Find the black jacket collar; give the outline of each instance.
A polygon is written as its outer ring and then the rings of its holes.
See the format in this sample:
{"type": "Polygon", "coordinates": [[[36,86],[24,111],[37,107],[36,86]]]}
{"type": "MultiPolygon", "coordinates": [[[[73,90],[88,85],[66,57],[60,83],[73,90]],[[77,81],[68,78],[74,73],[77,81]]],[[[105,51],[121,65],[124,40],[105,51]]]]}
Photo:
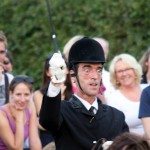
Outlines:
{"type": "MultiPolygon", "coordinates": [[[[72,96],[69,100],[69,101],[71,105],[74,109],[78,109],[79,112],[80,110],[80,112],[88,115],[92,115],[90,113],[85,107],[82,103],[76,96],[72,95],[72,96]]],[[[102,115],[103,114],[105,114],[102,112],[106,112],[108,107],[106,105],[102,104],[102,103],[98,98],[98,110],[96,114],[96,115],[99,119],[102,115]]]]}

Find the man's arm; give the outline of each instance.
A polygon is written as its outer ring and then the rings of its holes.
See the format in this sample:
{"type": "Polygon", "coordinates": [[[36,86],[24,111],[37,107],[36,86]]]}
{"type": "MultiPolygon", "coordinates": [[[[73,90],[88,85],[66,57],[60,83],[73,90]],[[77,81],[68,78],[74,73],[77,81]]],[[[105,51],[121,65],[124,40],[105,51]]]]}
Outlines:
{"type": "Polygon", "coordinates": [[[42,104],[39,116],[39,121],[40,125],[46,129],[46,130],[51,131],[56,131],[58,128],[60,116],[60,112],[61,98],[61,92],[59,92],[59,94],[55,97],[50,97],[46,95],[44,95],[42,104]]]}
{"type": "Polygon", "coordinates": [[[50,83],[47,91],[43,98],[42,104],[39,117],[39,123],[47,130],[54,132],[58,129],[58,125],[60,125],[60,112],[61,98],[61,94],[60,87],[61,85],[64,81],[66,77],[66,71],[67,71],[65,62],[60,53],[54,53],[52,57],[49,62],[49,71],[50,71],[52,76],[51,77],[51,81],[50,83]]]}
{"type": "Polygon", "coordinates": [[[145,133],[146,138],[150,144],[150,86],[146,87],[142,92],[142,93],[140,101],[139,117],[140,118],[141,118],[145,133]]]}
{"type": "Polygon", "coordinates": [[[141,119],[142,121],[143,127],[144,125],[145,136],[149,143],[150,145],[150,117],[145,117],[141,119]]]}

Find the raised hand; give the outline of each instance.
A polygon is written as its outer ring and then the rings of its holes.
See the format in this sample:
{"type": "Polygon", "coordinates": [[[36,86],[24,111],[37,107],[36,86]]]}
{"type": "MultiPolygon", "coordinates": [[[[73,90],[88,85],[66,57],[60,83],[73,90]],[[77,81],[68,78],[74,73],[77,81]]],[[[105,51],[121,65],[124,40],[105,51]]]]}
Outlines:
{"type": "Polygon", "coordinates": [[[49,62],[50,68],[49,68],[51,72],[52,76],[51,78],[53,83],[63,83],[61,82],[65,81],[66,75],[66,70],[67,72],[66,65],[66,64],[60,53],[54,53],[52,57],[49,62]]]}

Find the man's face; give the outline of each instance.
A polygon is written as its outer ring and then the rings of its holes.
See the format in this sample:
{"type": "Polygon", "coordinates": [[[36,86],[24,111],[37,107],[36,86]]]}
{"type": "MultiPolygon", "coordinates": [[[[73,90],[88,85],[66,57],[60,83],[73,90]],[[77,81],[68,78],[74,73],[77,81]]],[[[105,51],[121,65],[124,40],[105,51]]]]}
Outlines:
{"type": "Polygon", "coordinates": [[[6,48],[5,47],[4,42],[0,41],[0,62],[3,62],[5,57],[6,52],[6,48]]]}
{"type": "MultiPolygon", "coordinates": [[[[95,97],[98,93],[100,85],[101,78],[102,74],[102,71],[103,65],[99,63],[80,63],[78,67],[78,77],[80,85],[82,89],[82,91],[80,88],[78,84],[77,85],[77,94],[81,96],[83,93],[90,97],[95,97]]],[[[77,84],[77,81],[76,82],[77,84]]]]}

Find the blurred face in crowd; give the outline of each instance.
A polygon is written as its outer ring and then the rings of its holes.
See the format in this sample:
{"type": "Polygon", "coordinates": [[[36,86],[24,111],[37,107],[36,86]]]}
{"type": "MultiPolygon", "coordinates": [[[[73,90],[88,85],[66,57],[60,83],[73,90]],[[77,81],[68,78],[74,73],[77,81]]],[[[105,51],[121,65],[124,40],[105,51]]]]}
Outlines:
{"type": "Polygon", "coordinates": [[[27,107],[32,96],[32,93],[28,85],[28,84],[21,82],[23,83],[18,83],[15,87],[13,91],[10,91],[10,100],[14,105],[16,108],[17,109],[22,110],[26,108],[27,107]]]}
{"type": "Polygon", "coordinates": [[[5,47],[4,42],[0,41],[0,62],[3,62],[5,57],[6,52],[6,48],[5,47]]]}
{"type": "Polygon", "coordinates": [[[126,64],[121,61],[123,60],[120,60],[116,62],[115,69],[116,76],[117,82],[119,82],[121,86],[131,86],[135,84],[136,82],[135,83],[136,75],[134,69],[129,66],[126,64]]]}
{"type": "Polygon", "coordinates": [[[148,70],[150,70],[150,54],[149,57],[147,61],[148,62],[145,62],[146,67],[147,65],[148,70]]]}
{"type": "Polygon", "coordinates": [[[9,59],[9,58],[5,56],[3,63],[4,65],[4,69],[9,72],[12,72],[13,68],[12,64],[9,59]]]}
{"type": "MultiPolygon", "coordinates": [[[[78,68],[78,74],[77,72],[78,76],[79,82],[81,86],[82,90],[80,88],[77,81],[75,81],[77,86],[77,90],[76,92],[79,96],[83,97],[83,95],[87,95],[86,96],[95,98],[95,97],[97,94],[99,90],[101,78],[102,72],[102,68],[103,68],[102,64],[98,63],[79,63],[78,68]]],[[[74,78],[77,80],[75,77],[74,78]]]]}

